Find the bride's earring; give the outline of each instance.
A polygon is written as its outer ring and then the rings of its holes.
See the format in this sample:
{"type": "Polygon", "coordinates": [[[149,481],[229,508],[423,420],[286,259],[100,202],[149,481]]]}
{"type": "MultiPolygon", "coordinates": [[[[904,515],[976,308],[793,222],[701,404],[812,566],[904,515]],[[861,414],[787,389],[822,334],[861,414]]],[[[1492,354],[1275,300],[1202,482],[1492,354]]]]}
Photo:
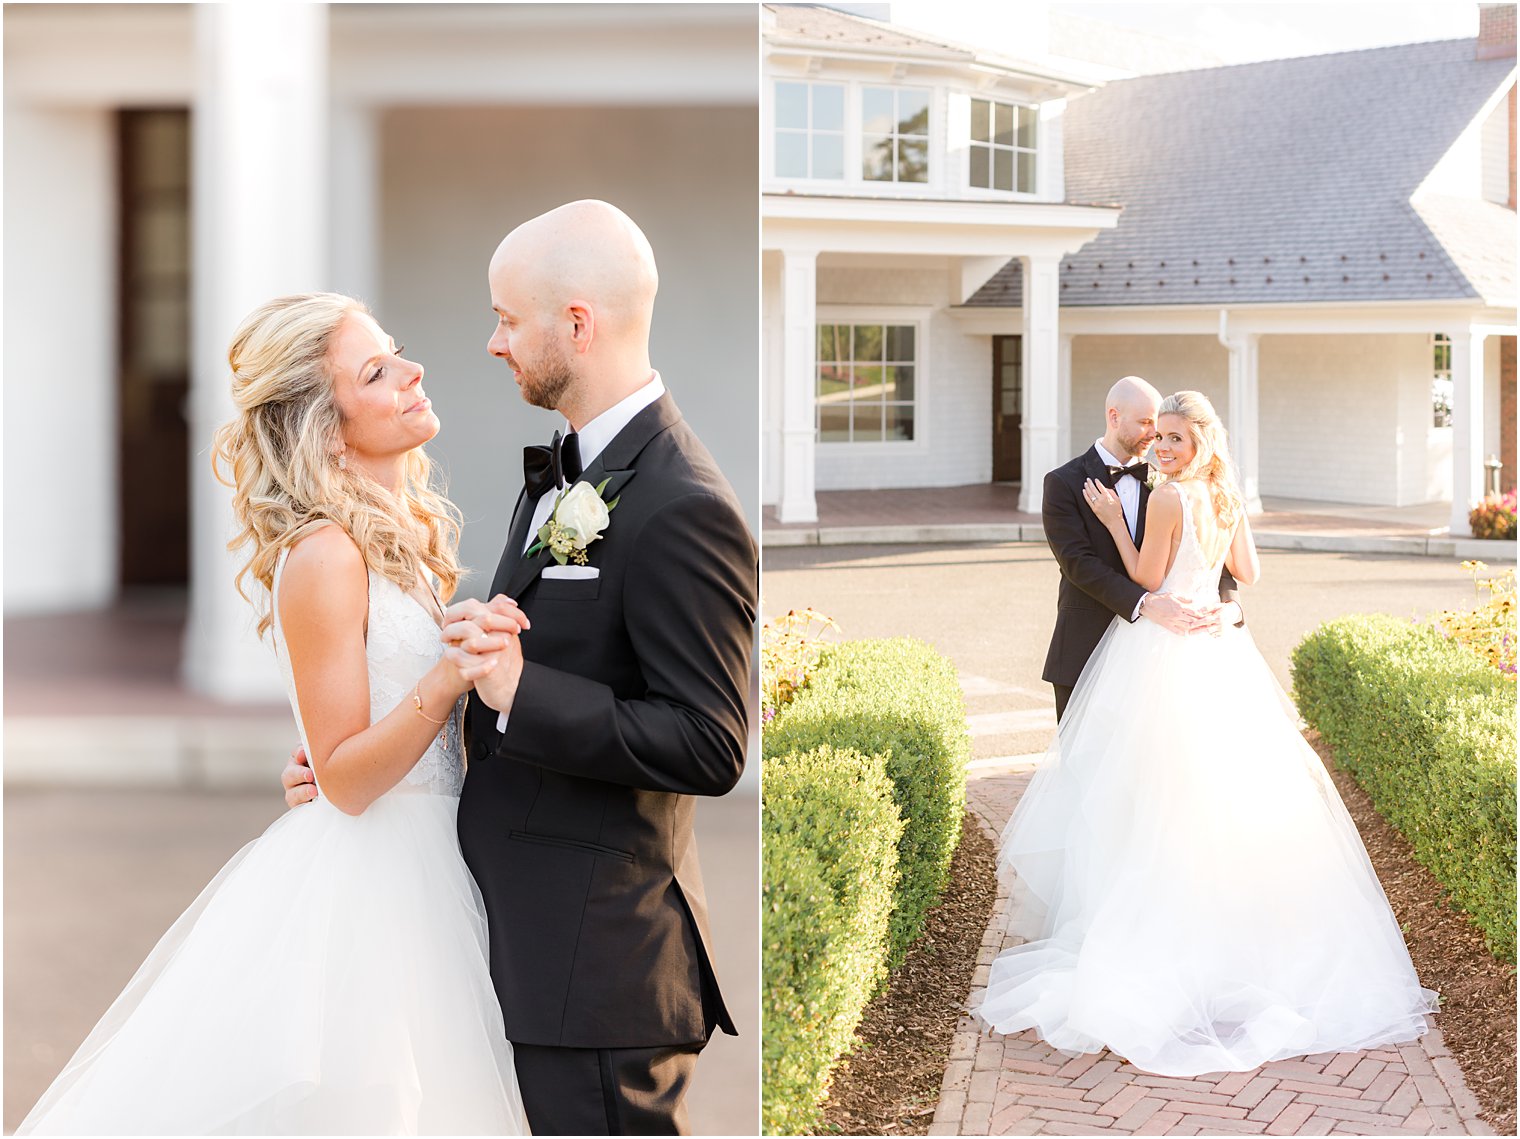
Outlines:
{"type": "Polygon", "coordinates": [[[339,452],[337,464],[340,470],[346,471],[346,453],[339,452]]]}

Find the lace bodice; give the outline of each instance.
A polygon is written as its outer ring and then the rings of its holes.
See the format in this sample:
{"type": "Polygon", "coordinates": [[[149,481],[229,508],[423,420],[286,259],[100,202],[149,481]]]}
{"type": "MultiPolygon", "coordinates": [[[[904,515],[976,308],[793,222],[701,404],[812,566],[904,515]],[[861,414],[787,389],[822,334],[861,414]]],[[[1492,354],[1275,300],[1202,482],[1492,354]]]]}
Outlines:
{"type": "MultiPolygon", "coordinates": [[[[411,702],[411,693],[419,678],[441,657],[443,649],[437,624],[424,606],[385,576],[369,572],[369,599],[366,650],[370,697],[370,724],[380,720],[399,704],[411,702]]],[[[428,793],[458,797],[464,778],[462,733],[463,701],[459,702],[445,726],[401,782],[387,793],[428,793]]],[[[304,746],[308,743],[278,612],[274,607],[273,635],[277,659],[304,746]]],[[[281,553],[274,575],[274,597],[278,596],[279,583],[288,550],[281,553]]]]}
{"type": "Polygon", "coordinates": [[[1219,578],[1229,549],[1228,542],[1212,565],[1206,559],[1206,553],[1202,546],[1194,513],[1193,497],[1179,484],[1175,490],[1181,500],[1183,520],[1181,538],[1173,562],[1158,591],[1199,602],[1218,603],[1219,578]]]}

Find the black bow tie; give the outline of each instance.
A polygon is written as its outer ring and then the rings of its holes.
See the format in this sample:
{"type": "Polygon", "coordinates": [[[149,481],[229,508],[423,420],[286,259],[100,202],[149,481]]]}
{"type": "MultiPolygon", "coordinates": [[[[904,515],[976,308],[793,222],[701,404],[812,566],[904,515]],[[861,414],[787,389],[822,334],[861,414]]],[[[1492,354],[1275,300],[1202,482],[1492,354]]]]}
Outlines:
{"type": "Polygon", "coordinates": [[[1127,466],[1107,466],[1107,483],[1112,488],[1116,488],[1119,479],[1126,475],[1134,477],[1143,486],[1149,473],[1149,466],[1143,462],[1138,462],[1127,466]]]}
{"type": "Polygon", "coordinates": [[[532,445],[524,448],[524,478],[527,497],[534,501],[551,489],[556,489],[580,477],[582,470],[577,434],[563,435],[556,429],[550,445],[532,445]]]}

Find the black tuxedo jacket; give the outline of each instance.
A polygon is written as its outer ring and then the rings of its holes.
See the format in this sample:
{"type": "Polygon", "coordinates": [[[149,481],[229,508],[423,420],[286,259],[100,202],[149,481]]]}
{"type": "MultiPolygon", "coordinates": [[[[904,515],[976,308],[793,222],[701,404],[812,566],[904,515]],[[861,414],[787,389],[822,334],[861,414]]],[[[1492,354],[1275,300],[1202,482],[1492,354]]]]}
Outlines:
{"type": "Polygon", "coordinates": [[[521,495],[492,590],[515,598],[533,623],[520,639],[525,663],[505,733],[497,732],[498,713],[472,695],[469,713],[469,766],[457,817],[462,851],[485,897],[492,973],[510,1041],[528,1044],[591,1048],[648,1047],[705,1041],[715,1026],[736,1033],[718,988],[692,821],[695,795],[723,795],[736,784],[745,761],[758,577],[757,549],[732,489],[667,393],[637,414],[580,477],[594,486],[608,477],[604,498],[621,497],[602,536],[587,549],[596,580],[545,579],[552,555],[521,556],[535,503],[521,495]]]}
{"type": "MultiPolygon", "coordinates": [[[[1094,447],[1044,476],[1042,518],[1046,539],[1061,569],[1057,619],[1042,675],[1045,682],[1072,688],[1115,614],[1130,622],[1146,590],[1130,579],[1111,534],[1081,497],[1086,478],[1106,480],[1107,465],[1094,447]]],[[[1136,546],[1142,542],[1150,490],[1141,487],[1136,526],[1136,546]]],[[[1221,575],[1220,592],[1222,600],[1235,600],[1236,582],[1226,569],[1221,575]]]]}

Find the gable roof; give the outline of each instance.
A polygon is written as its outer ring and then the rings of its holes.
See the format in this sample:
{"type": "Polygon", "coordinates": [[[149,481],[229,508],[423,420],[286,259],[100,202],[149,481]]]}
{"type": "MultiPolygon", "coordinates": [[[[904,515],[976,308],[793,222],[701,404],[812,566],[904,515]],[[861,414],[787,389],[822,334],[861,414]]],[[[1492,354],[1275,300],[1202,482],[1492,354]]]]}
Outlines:
{"type": "MultiPolygon", "coordinates": [[[[1514,69],[1513,59],[1475,61],[1473,39],[1415,44],[1120,80],[1070,103],[1065,116],[1066,191],[1070,199],[1123,205],[1119,224],[1062,261],[1061,306],[1350,302],[1471,298],[1514,303],[1515,212],[1489,203],[1449,198],[1411,200],[1417,188],[1514,69]]],[[[970,298],[969,305],[1021,304],[1018,261],[1013,261],[970,298]]]]}

